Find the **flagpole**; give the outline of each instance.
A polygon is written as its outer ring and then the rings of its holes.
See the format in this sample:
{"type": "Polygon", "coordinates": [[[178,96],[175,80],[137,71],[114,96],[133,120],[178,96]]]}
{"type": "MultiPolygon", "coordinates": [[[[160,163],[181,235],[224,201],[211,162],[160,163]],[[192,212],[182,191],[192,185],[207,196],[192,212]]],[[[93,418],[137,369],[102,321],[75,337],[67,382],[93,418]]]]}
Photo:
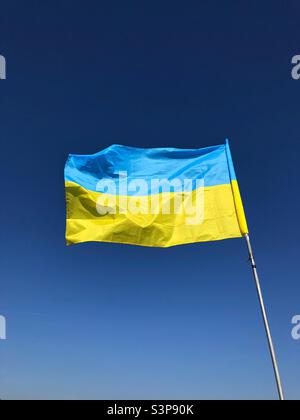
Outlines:
{"type": "Polygon", "coordinates": [[[252,247],[249,235],[247,233],[245,236],[249,253],[250,260],[253,272],[257,290],[260,304],[264,322],[266,332],[273,365],[279,397],[280,400],[283,401],[285,400],[279,369],[272,337],[269,323],[268,319],[265,305],[261,288],[260,281],[255,261],[252,247]]]}

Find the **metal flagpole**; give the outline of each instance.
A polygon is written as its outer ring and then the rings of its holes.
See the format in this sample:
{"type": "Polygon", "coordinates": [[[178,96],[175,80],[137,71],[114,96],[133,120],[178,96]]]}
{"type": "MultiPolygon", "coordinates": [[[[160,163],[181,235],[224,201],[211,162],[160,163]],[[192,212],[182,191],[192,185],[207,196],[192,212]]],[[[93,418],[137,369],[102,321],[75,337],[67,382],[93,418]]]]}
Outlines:
{"type": "Polygon", "coordinates": [[[247,233],[245,236],[249,253],[249,255],[252,267],[257,290],[262,313],[266,331],[270,351],[275,374],[278,391],[280,400],[284,402],[284,396],[282,384],[278,365],[275,352],[274,346],[270,329],[269,323],[265,306],[259,278],[255,261],[251,244],[250,238],[247,233]]]}

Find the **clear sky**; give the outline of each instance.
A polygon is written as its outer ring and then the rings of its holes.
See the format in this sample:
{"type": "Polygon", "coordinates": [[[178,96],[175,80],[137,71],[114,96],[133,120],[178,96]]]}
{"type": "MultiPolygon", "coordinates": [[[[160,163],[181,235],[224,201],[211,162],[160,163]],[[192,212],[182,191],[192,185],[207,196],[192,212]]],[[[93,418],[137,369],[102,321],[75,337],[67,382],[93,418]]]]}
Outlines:
{"type": "Polygon", "coordinates": [[[94,153],[114,143],[143,147],[164,146],[198,148],[222,143],[229,136],[262,281],[287,398],[300,398],[300,343],[291,339],[291,318],[300,313],[299,252],[299,157],[300,149],[299,110],[300,82],[291,78],[291,57],[300,53],[299,28],[300,5],[298,1],[138,1],[11,1],[1,3],[0,30],[0,53],[7,59],[7,81],[0,80],[1,177],[0,312],[7,317],[8,340],[0,342],[0,397],[6,399],[203,399],[224,399],[277,398],[276,389],[263,326],[244,241],[239,239],[215,243],[189,245],[167,249],[153,249],[111,244],[87,244],[66,248],[64,238],[65,212],[63,168],[68,153],[94,153]]]}

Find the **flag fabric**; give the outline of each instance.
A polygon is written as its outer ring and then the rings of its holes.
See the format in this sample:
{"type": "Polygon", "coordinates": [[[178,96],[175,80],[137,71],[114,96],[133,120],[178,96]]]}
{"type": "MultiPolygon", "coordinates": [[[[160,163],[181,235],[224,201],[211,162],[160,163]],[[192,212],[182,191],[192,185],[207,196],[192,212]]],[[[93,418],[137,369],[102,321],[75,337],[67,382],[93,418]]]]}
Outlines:
{"type": "Polygon", "coordinates": [[[115,145],[93,155],[69,155],[65,168],[66,206],[67,206],[66,237],[67,245],[91,241],[119,243],[155,247],[168,247],[182,244],[220,240],[241,237],[248,233],[248,229],[228,141],[223,145],[197,149],[156,148],[146,149],[115,145]]]}

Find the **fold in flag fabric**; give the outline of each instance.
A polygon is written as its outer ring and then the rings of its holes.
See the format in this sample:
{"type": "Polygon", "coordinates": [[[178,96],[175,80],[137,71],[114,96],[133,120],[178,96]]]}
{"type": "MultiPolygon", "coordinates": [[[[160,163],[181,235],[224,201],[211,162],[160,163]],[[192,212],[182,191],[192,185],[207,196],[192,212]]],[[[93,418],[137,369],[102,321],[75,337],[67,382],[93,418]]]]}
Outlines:
{"type": "Polygon", "coordinates": [[[117,145],[113,145],[98,153],[91,155],[69,155],[65,168],[66,203],[67,207],[66,238],[68,245],[90,241],[119,243],[155,247],[167,247],[190,243],[213,241],[241,237],[248,233],[248,229],[228,141],[223,145],[192,150],[188,149],[165,148],[145,149],[117,145]]]}

